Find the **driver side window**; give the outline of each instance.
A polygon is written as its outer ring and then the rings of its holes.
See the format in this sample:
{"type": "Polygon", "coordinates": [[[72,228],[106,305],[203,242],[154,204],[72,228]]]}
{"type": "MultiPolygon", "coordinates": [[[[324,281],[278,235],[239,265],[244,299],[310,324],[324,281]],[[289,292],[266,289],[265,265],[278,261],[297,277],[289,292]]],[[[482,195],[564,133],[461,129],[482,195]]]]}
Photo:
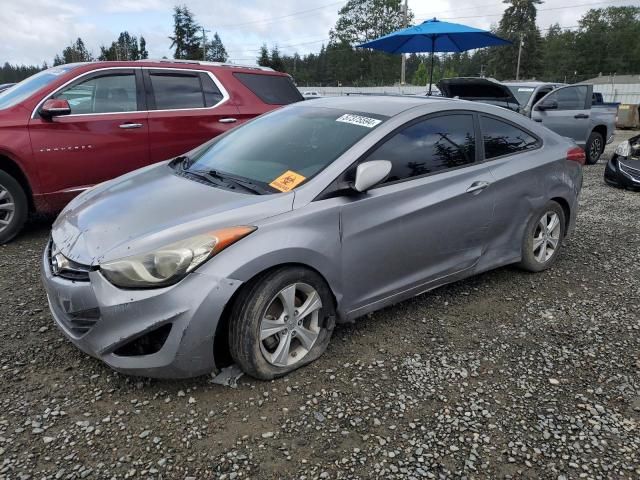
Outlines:
{"type": "Polygon", "coordinates": [[[560,88],[546,97],[545,102],[557,102],[557,110],[581,110],[585,109],[586,98],[588,90],[588,86],[570,86],[572,87],[560,88]]]}
{"type": "Polygon", "coordinates": [[[97,77],[93,77],[83,82],[73,85],[59,93],[54,97],[68,100],[71,109],[71,114],[83,114],[129,112],[137,110],[136,80],[134,73],[116,73],[97,77]]]}

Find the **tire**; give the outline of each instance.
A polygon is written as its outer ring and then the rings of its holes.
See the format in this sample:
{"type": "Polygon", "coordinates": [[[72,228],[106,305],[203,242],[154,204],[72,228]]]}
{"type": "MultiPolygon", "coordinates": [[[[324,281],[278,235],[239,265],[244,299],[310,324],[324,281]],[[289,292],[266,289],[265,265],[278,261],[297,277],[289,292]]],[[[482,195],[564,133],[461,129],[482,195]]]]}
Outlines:
{"type": "Polygon", "coordinates": [[[28,216],[28,202],[27,197],[22,187],[14,178],[4,171],[0,170],[0,245],[8,242],[14,238],[21,230],[28,216]]]}
{"type": "Polygon", "coordinates": [[[522,244],[522,259],[518,267],[531,272],[539,272],[548,269],[556,262],[561,249],[566,230],[565,217],[562,207],[554,201],[550,201],[540,210],[534,215],[532,215],[526,227],[522,244]],[[557,218],[557,224],[554,228],[549,228],[553,218],[557,218]],[[543,230],[543,222],[546,218],[547,234],[545,237],[543,230]]]}
{"type": "Polygon", "coordinates": [[[326,283],[321,276],[310,270],[299,267],[284,267],[267,273],[246,285],[236,300],[232,308],[229,332],[229,343],[231,356],[244,372],[257,379],[268,380],[285,375],[319,358],[324,352],[330,340],[335,324],[333,297],[326,283]],[[300,309],[306,305],[317,307],[304,314],[300,309]],[[293,316],[286,314],[293,312],[293,316]]]}
{"type": "Polygon", "coordinates": [[[592,132],[589,137],[585,146],[586,160],[586,164],[593,165],[597,163],[600,157],[604,150],[604,141],[603,137],[600,133],[596,132],[592,132]]]}

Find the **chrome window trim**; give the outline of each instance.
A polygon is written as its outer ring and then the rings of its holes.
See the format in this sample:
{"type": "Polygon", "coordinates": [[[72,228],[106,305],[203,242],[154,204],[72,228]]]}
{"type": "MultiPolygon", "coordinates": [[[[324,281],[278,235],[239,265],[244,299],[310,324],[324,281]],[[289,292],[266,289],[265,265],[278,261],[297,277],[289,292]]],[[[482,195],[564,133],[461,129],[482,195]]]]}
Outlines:
{"type": "Polygon", "coordinates": [[[221,101],[210,107],[199,107],[175,109],[149,110],[142,110],[119,112],[89,113],[64,115],[65,118],[112,115],[134,114],[158,112],[173,112],[199,110],[212,110],[226,103],[231,97],[223,85],[213,73],[207,70],[201,69],[161,67],[144,67],[132,66],[130,67],[106,67],[88,71],[71,79],[43,98],[36,106],[32,112],[31,119],[35,119],[38,111],[45,102],[74,82],[84,77],[98,72],[124,70],[163,70],[181,72],[195,72],[208,74],[223,96],[221,101]]]}

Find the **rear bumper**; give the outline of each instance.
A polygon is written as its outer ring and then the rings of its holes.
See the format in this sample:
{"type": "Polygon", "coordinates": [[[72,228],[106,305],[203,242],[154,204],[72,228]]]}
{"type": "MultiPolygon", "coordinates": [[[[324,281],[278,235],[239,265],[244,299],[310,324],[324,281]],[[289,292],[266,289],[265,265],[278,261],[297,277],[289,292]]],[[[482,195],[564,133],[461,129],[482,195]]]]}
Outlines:
{"type": "Polygon", "coordinates": [[[160,378],[187,378],[211,372],[215,367],[213,341],[217,326],[226,305],[242,282],[194,272],[177,284],[167,288],[148,290],[124,290],[114,287],[97,271],[90,272],[90,281],[72,281],[53,275],[45,252],[42,263],[42,280],[46,290],[53,319],[60,330],[80,350],[102,361],[115,370],[126,374],[160,378]],[[129,356],[115,353],[122,347],[168,324],[172,326],[170,332],[158,350],[150,354],[129,356]]]}

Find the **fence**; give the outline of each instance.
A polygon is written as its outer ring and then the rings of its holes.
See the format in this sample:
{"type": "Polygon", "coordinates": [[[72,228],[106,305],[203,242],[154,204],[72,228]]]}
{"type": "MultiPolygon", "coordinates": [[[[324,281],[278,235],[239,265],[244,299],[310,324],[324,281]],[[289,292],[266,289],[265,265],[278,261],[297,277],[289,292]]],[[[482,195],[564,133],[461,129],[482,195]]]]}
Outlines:
{"type": "Polygon", "coordinates": [[[609,83],[607,84],[594,84],[594,91],[602,93],[605,102],[617,102],[625,104],[640,104],[640,83],[626,83],[616,84],[609,83]]]}

